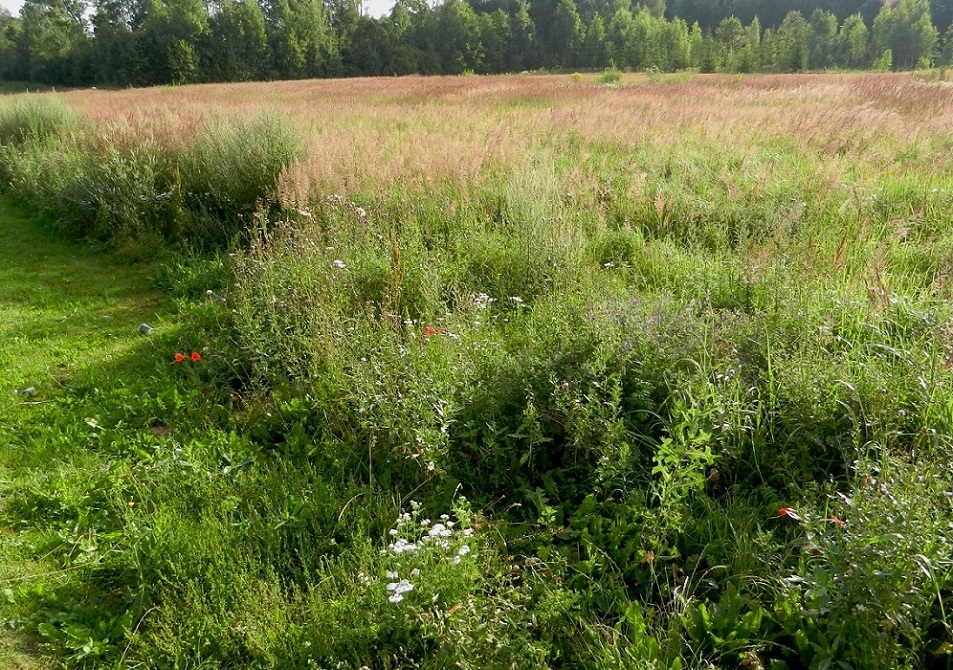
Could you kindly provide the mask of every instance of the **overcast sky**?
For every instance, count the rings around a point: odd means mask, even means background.
[[[364,6],[368,14],[372,16],[380,16],[389,13],[390,9],[393,4],[393,0],[364,0]],[[0,0],[0,6],[10,11],[12,15],[17,15],[23,3],[22,0]]]
[[[368,15],[378,17],[389,13],[391,8],[394,4],[394,0],[364,0],[364,8]]]

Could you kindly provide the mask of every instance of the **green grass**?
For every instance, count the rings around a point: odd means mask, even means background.
[[[148,267],[122,265],[81,243],[69,243],[42,231],[36,219],[8,198],[0,199],[0,254],[5,261],[0,268],[0,369],[4,370],[0,400],[0,500],[5,507],[12,490],[46,470],[96,468],[96,455],[71,449],[68,438],[83,417],[69,415],[71,387],[83,379],[100,377],[113,366],[123,366],[147,344],[136,335],[139,322],[147,321],[161,327],[169,313],[169,303],[149,287]],[[0,551],[0,582],[5,593],[0,616],[8,622],[24,615],[24,608],[12,594],[45,586],[53,588],[71,578],[61,565],[33,548],[46,540],[42,532],[7,525]],[[28,630],[5,628],[0,665],[13,668],[46,667],[34,658],[38,641]],[[15,395],[15,389],[36,388],[34,395]]]

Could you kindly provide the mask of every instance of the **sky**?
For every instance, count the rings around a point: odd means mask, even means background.
[[[393,0],[364,0],[364,6],[366,13],[370,16],[379,17],[389,13],[390,9],[393,4]],[[0,0],[0,6],[8,10],[12,15],[17,15],[24,0]]]
[[[22,0],[0,0],[0,6],[8,10],[12,15],[17,15],[22,4]]]
[[[379,17],[389,13],[391,8],[394,4],[393,0],[364,0],[363,7],[367,15],[375,17]],[[0,0],[1,2],[13,1],[11,0]]]

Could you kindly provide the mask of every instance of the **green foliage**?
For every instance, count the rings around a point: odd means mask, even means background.
[[[180,189],[183,207],[212,220],[222,227],[221,231],[196,231],[199,235],[212,234],[212,242],[222,245],[243,229],[242,217],[248,217],[260,207],[277,201],[277,182],[282,170],[301,157],[301,142],[297,132],[289,123],[276,116],[260,116],[251,120],[238,122],[216,119],[209,121],[189,146],[174,157],[174,181],[168,187]]]
[[[599,75],[599,83],[611,85],[619,83],[622,78],[622,72],[613,66],[606,69]]]
[[[875,60],[871,67],[875,71],[882,72],[886,72],[891,70],[893,62],[893,54],[890,48],[884,50],[882,54]]]
[[[953,17],[947,4],[938,0],[906,0],[896,3],[818,1],[806,3],[729,0],[712,7],[694,0],[650,0],[629,6],[599,5],[573,0],[546,3],[523,0],[498,7],[453,0],[432,6],[402,2],[386,17],[363,16],[351,1],[281,0],[265,4],[254,0],[229,0],[211,8],[193,0],[125,4],[112,0],[98,1],[91,13],[74,1],[51,4],[29,0],[18,17],[0,15],[0,79],[73,86],[97,83],[118,86],[320,77],[419,74],[503,73],[545,69],[620,67],[624,69],[666,72],[698,67],[702,72],[802,71],[835,68],[871,68],[873,57],[889,48],[894,54],[894,69],[910,69],[933,57]]]
[[[938,31],[931,21],[929,3],[925,0],[902,0],[895,5],[885,5],[878,14],[872,25],[873,51],[882,53],[889,49],[892,54],[892,66],[896,69],[912,69],[921,58],[931,59],[938,42],[939,35]],[[877,63],[882,66],[883,57]]]

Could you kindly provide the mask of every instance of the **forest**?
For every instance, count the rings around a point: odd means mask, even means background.
[[[884,4],[877,0],[670,0],[476,0],[398,0],[389,15],[377,18],[366,16],[357,0],[27,0],[17,17],[0,8],[0,80],[70,87],[95,85],[109,87],[365,76],[513,73],[542,70],[568,72],[606,68],[666,72],[692,68],[705,72],[793,72],[853,69],[904,70],[949,66],[953,61],[953,0],[903,0]]]

